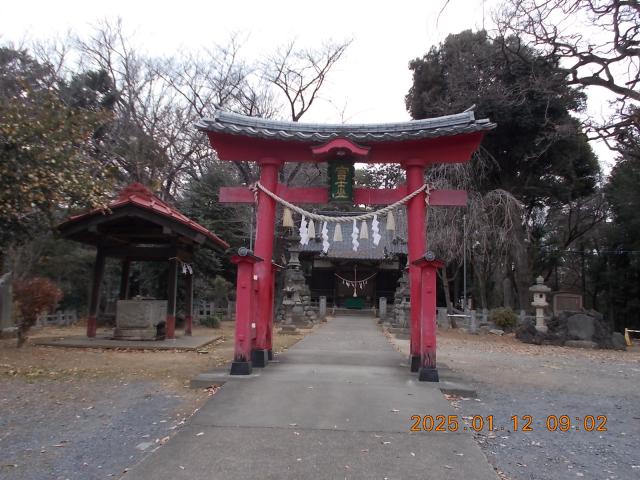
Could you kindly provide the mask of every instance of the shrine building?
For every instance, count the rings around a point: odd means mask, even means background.
[[[378,298],[385,297],[392,304],[398,280],[406,266],[407,253],[406,226],[406,214],[400,210],[395,217],[395,228],[387,229],[383,221],[380,240],[376,246],[371,238],[360,239],[358,249],[354,251],[350,242],[345,241],[333,242],[327,252],[323,252],[321,238],[318,234],[305,246],[293,246],[290,250],[297,251],[303,272],[313,300],[317,300],[322,296],[326,297],[328,305],[340,308],[369,309],[378,305]],[[352,236],[352,225],[347,223],[341,227],[344,239]],[[328,227],[328,238],[334,238],[335,224]]]

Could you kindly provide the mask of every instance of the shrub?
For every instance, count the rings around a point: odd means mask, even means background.
[[[510,330],[516,327],[518,320],[517,316],[510,307],[501,307],[490,310],[490,321],[499,327],[505,330]]]
[[[221,327],[221,319],[220,315],[210,315],[201,319],[200,320],[200,325],[210,328],[212,328],[217,329]]]
[[[35,277],[30,279],[17,281],[14,284],[14,299],[17,305],[17,312],[18,316],[17,327],[17,346],[21,347],[27,339],[26,335],[31,327],[35,324],[39,316],[48,312],[55,310],[58,303],[62,298],[63,294],[61,290],[50,280],[42,277]]]

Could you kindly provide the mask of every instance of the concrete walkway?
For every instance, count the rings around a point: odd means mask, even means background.
[[[422,383],[402,365],[406,360],[391,347],[371,317],[338,317],[304,339],[255,376],[230,381],[202,408],[176,436],[124,476],[125,480],[200,479],[453,479],[496,480],[496,475],[469,432],[410,432],[411,415],[456,415],[435,384]]]

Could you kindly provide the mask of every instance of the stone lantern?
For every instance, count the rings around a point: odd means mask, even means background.
[[[533,295],[533,300],[531,304],[536,310],[536,322],[535,329],[543,333],[547,333],[547,326],[545,325],[544,314],[544,308],[549,306],[546,296],[552,290],[544,284],[544,279],[541,275],[536,278],[536,284],[530,287],[529,290]]]

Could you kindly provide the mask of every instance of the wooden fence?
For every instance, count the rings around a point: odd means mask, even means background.
[[[74,324],[77,320],[77,312],[74,310],[70,310],[68,311],[58,311],[52,314],[43,315],[38,318],[37,325],[43,326],[50,325],[64,326]]]

